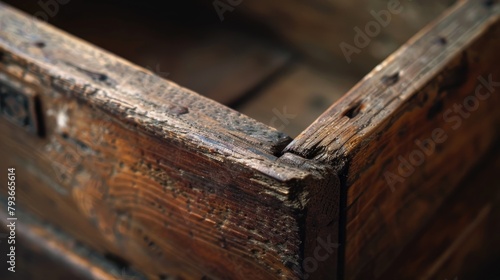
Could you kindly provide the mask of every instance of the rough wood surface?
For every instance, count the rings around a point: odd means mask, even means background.
[[[101,254],[117,256],[133,265],[151,279],[174,277],[197,279],[204,277],[219,279],[243,279],[250,274],[255,279],[283,278],[294,279],[302,277],[321,278],[323,273],[334,274],[337,262],[337,251],[329,247],[324,249],[322,244],[337,242],[338,222],[338,178],[325,167],[293,155],[277,157],[290,138],[241,114],[168,81],[158,78],[147,71],[42,23],[34,21],[4,4],[0,4],[0,83],[3,91],[35,92],[40,105],[37,117],[43,124],[43,133],[34,134],[0,117],[0,149],[4,159],[0,163],[0,168],[16,167],[20,174],[18,195],[21,206],[56,225]],[[329,253],[312,269],[305,269],[302,262],[317,255],[318,249]]]
[[[346,249],[344,262],[346,279],[373,279],[381,276],[430,217],[436,213],[437,209],[474,164],[491,146],[499,134],[500,114],[497,107],[500,101],[498,83],[500,79],[498,50],[500,46],[499,25],[499,6],[492,3],[476,1],[461,1],[437,22],[429,26],[376,68],[291,143],[285,150],[306,158],[329,164],[341,170],[339,174],[343,183],[341,195],[345,205],[341,210],[341,220],[344,219]],[[461,113],[453,111],[455,104],[473,108]],[[411,161],[414,166],[406,167],[403,162]],[[428,144],[427,139],[433,139],[434,144]],[[474,95],[482,99],[471,100]],[[423,142],[427,150],[420,148]],[[397,170],[403,164],[402,171]]]

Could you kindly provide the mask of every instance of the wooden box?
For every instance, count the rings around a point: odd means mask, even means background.
[[[159,5],[146,14],[136,15],[143,8],[138,1],[124,1],[121,8],[111,1],[93,2],[52,0],[26,6],[31,16],[0,2],[0,170],[3,220],[16,216],[17,274],[2,270],[2,279],[45,279],[45,274],[61,279],[464,279],[478,271],[493,273],[482,266],[498,258],[499,179],[500,163],[497,146],[500,129],[500,36],[499,5],[494,1],[460,1],[448,7],[450,0],[427,5],[394,0],[387,3],[303,1],[223,1],[183,4],[158,18]],[[55,28],[44,19],[136,63],[131,62]],[[15,195],[6,187],[8,168],[15,168]],[[345,28],[357,4],[372,10],[352,16],[353,28]],[[15,215],[7,211],[7,200],[15,196]],[[240,32],[262,27],[266,32]],[[121,16],[105,16],[114,11]]]

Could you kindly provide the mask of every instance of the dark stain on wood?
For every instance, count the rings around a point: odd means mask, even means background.
[[[436,40],[437,43],[444,46],[445,45],[447,44],[447,40],[446,37],[442,36],[438,36],[438,38]]]
[[[355,118],[363,109],[364,107],[364,103],[363,105],[362,101],[360,101],[350,107],[343,115],[351,119]]]
[[[399,76],[399,72],[397,72],[391,75],[387,75],[383,76],[381,80],[383,84],[384,84],[389,87],[395,84],[399,81],[400,77]]]

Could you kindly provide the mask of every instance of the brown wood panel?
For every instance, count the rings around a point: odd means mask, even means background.
[[[462,1],[449,11],[437,22],[429,26],[376,68],[291,143],[286,150],[307,158],[330,164],[337,168],[344,184],[342,196],[345,201],[344,213],[346,230],[345,275],[347,279],[370,279],[380,277],[420,229],[425,224],[474,164],[493,144],[499,133],[500,113],[497,108],[500,101],[495,83],[500,80],[497,51],[500,46],[498,17],[499,5],[470,1]],[[413,166],[399,172],[398,167],[411,160]],[[464,102],[470,112],[457,112],[454,106],[464,106]],[[426,139],[433,139],[433,145],[422,149],[422,142],[429,143]]]

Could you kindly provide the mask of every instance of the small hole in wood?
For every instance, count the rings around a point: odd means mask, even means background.
[[[0,51],[0,62],[3,62],[5,57],[5,56],[4,52]]]
[[[441,36],[439,36],[436,40],[437,43],[441,45],[446,45],[447,43],[447,39],[445,37]]]
[[[364,105],[360,102],[359,102],[349,108],[343,115],[349,118],[350,119],[355,118],[364,107]]]
[[[382,77],[381,81],[387,86],[391,86],[395,84],[399,81],[400,75],[399,77],[399,72],[397,72],[391,75],[386,75]]]
[[[107,81],[108,77],[107,75],[103,74],[99,74],[97,78],[99,82],[100,81],[103,82]]]
[[[38,41],[34,43],[35,46],[39,48],[43,48],[47,45],[42,41]]]

